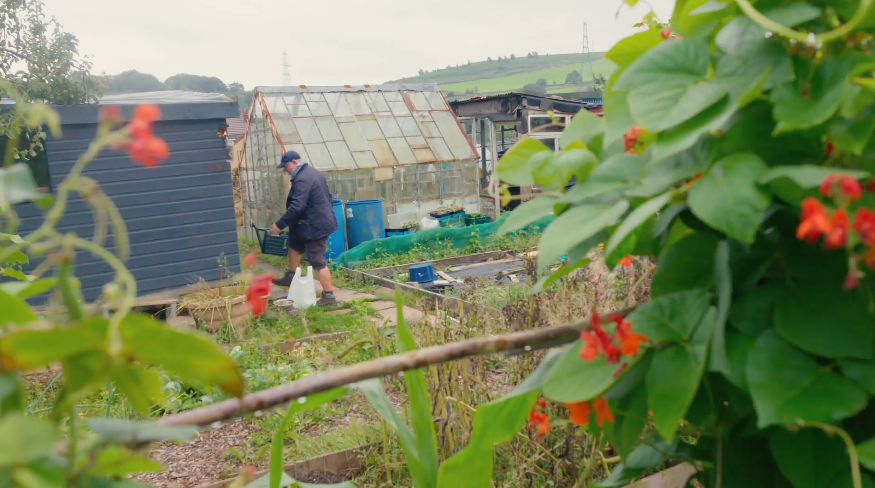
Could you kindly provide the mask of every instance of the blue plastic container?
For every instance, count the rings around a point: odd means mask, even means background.
[[[441,216],[436,216],[431,213],[430,212],[430,216],[436,219],[440,222],[443,222],[450,219],[458,217],[462,217],[466,214],[464,210],[460,210],[455,212]]]
[[[388,237],[398,236],[410,234],[412,230],[408,229],[386,229],[385,232],[385,236]]]
[[[414,265],[409,267],[409,278],[410,282],[421,283],[427,283],[435,281],[435,274],[434,269],[431,263],[425,263],[423,264]]]
[[[346,218],[346,227],[348,248],[351,249],[364,242],[385,237],[385,228],[382,200],[362,200],[360,201],[348,201],[345,206]]]
[[[344,216],[343,200],[335,198],[332,201],[333,211],[338,225],[338,229],[330,235],[327,242],[326,259],[332,261],[346,250],[346,220]]]

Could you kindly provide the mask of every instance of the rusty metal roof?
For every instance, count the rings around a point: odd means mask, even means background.
[[[278,87],[256,87],[256,108],[253,117],[266,117],[282,151],[295,150],[318,169],[325,170],[385,167],[425,163],[438,163],[475,160],[478,154],[436,84],[384,84],[331,87],[286,86]]]

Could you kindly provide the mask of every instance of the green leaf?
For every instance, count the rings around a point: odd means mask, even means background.
[[[181,442],[191,440],[196,434],[198,429],[194,426],[166,426],[160,425],[155,422],[139,422],[108,418],[88,418],[87,422],[90,429],[108,441],[120,443],[144,443],[164,440]]]
[[[416,488],[435,488],[438,469],[437,465],[426,464],[421,461],[418,450],[418,441],[414,433],[397,412],[386,394],[381,383],[378,379],[371,379],[354,384],[364,394],[377,412],[396,432],[412,479]]]
[[[28,298],[45,293],[57,286],[57,278],[44,278],[33,281],[8,282],[0,284],[0,291],[7,293],[7,294],[21,298]]]
[[[0,417],[0,466],[4,466],[28,463],[50,454],[54,443],[57,439],[57,432],[52,423],[47,420],[31,416],[26,416],[20,413],[4,413],[4,417]]]
[[[700,81],[707,75],[709,64],[709,55],[707,45],[701,42],[690,39],[683,39],[660,43],[646,52],[629,65],[620,75],[614,87],[618,90],[625,91],[640,89],[649,85],[661,85],[665,88],[681,86],[689,86]]]
[[[595,488],[608,487],[618,487],[625,486],[643,474],[647,469],[661,464],[678,454],[680,445],[679,439],[675,438],[670,445],[658,436],[654,435],[647,439],[639,446],[621,463],[616,466],[609,477],[591,486]]]
[[[872,359],[875,354],[875,330],[872,326],[872,316],[869,312],[867,302],[859,289],[846,291],[841,289],[834,281],[814,279],[785,290],[780,296],[775,310],[774,321],[775,332],[785,340],[806,351],[819,356],[831,358],[843,358]]]
[[[37,190],[37,186],[31,172],[29,165],[25,164],[15,164],[0,169],[0,197],[8,203],[13,205],[24,202],[28,202],[45,196]]]
[[[606,425],[604,429],[612,446],[622,458],[628,457],[636,445],[647,422],[648,413],[647,392],[646,388],[642,384],[628,395],[612,402],[611,409],[615,416],[615,423]]]
[[[767,33],[766,29],[760,26],[748,17],[744,16],[737,16],[719,31],[716,38],[716,42],[719,47],[728,53],[739,54],[754,52],[765,37]],[[767,10],[763,12],[765,16],[787,27],[792,27],[812,20],[820,16],[821,10],[809,4],[801,3],[795,3],[783,7]]]
[[[693,147],[680,153],[664,159],[649,162],[645,168],[644,175],[640,182],[640,186],[627,192],[627,195],[638,197],[648,197],[662,193],[677,184],[693,177],[698,174],[705,173],[713,161],[714,137],[706,137]]]
[[[546,153],[542,151],[534,154],[530,157],[527,163],[528,172],[532,175],[535,185],[548,186],[554,183],[558,184],[561,177],[561,172],[559,168],[553,161],[555,153],[551,151]]]
[[[815,428],[806,428],[793,433],[783,429],[775,429],[770,436],[771,453],[783,475],[793,484],[794,488],[852,488],[851,465],[845,444],[839,436],[828,436],[822,430]],[[863,486],[871,486],[871,480]]]
[[[711,227],[743,242],[753,242],[757,230],[771,199],[769,193],[758,187],[757,181],[768,169],[764,162],[757,156],[749,154],[738,154],[720,159],[691,189],[688,200],[692,212],[700,219]]]
[[[506,442],[513,438],[525,423],[531,408],[539,396],[539,389],[546,375],[563,352],[553,348],[547,355],[535,371],[526,378],[517,388],[507,395],[491,402],[479,405],[475,414],[473,430],[470,442],[464,449],[444,462],[439,468],[437,488],[491,488],[493,468],[492,448],[496,444]]]
[[[619,265],[619,261],[625,257],[633,255],[638,248],[639,240],[639,236],[645,231],[649,231],[644,226],[648,227],[651,220],[647,220],[643,225],[635,229],[619,242],[616,248],[609,253],[604,253],[604,261],[609,270],[613,270]]]
[[[829,140],[835,144],[837,148],[851,152],[857,155],[862,155],[863,151],[875,132],[875,110],[870,106],[861,117],[853,120],[843,120],[833,124],[829,127]]]
[[[649,218],[658,213],[671,198],[671,193],[666,193],[658,197],[649,200],[631,212],[622,222],[618,228],[611,236],[605,248],[605,255],[611,254],[628,235],[642,224]]]
[[[140,366],[125,364],[115,366],[112,370],[111,377],[119,389],[139,412],[142,416],[148,416],[153,405],[163,405],[164,400],[163,385],[160,375],[157,371],[147,369]]]
[[[612,204],[599,204],[575,206],[553,220],[544,232],[541,238],[538,259],[538,270],[543,270],[558,258],[582,242],[615,223],[628,209],[629,204],[625,199]]]
[[[5,371],[29,370],[71,357],[86,352],[98,350],[105,350],[106,346],[108,323],[105,319],[98,317],[92,317],[70,327],[59,327],[48,329],[24,329],[15,331],[0,338],[0,364]]]
[[[628,97],[632,117],[640,126],[652,132],[659,132],[679,125],[693,118],[726,97],[729,92],[723,84],[708,82],[700,82],[690,85],[664,85],[648,84],[630,91]]]
[[[761,184],[768,184],[780,179],[785,178],[791,181],[802,189],[807,189],[818,188],[824,178],[829,175],[834,174],[846,174],[858,179],[863,179],[870,176],[868,172],[860,170],[840,168],[842,169],[821,166],[807,165],[795,165],[791,166],[780,166],[770,169],[761,175],[757,182]]]
[[[4,291],[0,291],[0,310],[4,311],[0,320],[0,330],[3,325],[12,324],[25,324],[37,320],[38,316],[32,311],[30,307],[23,299],[25,297],[19,297],[11,295]]]
[[[504,221],[499,230],[497,235],[502,235],[522,229],[534,222],[544,217],[553,213],[553,206],[558,201],[558,197],[546,196],[539,196],[527,202],[523,203],[517,208],[512,211]]]
[[[317,407],[335,400],[345,394],[350,388],[342,387],[300,398],[290,404],[279,425],[273,436],[271,447],[270,467],[269,480],[269,488],[279,488],[284,474],[284,462],[283,449],[287,426],[296,413]]]
[[[867,402],[867,394],[850,380],[822,366],[812,357],[794,348],[771,331],[765,331],[759,337],[749,355],[746,373],[749,390],[757,412],[758,424],[760,429],[773,425],[793,424],[798,418],[810,422],[821,422],[832,423],[854,415],[864,408]]]
[[[778,122],[773,134],[815,127],[829,119],[838,110],[850,88],[850,78],[857,73],[873,68],[872,58],[861,53],[850,53],[841,55],[827,57],[816,67],[808,96],[804,96],[798,87],[792,84],[784,84],[774,89],[771,96],[774,106],[774,117]]]
[[[717,309],[712,308],[703,317],[693,336],[688,344],[674,344],[657,351],[646,377],[648,404],[653,413],[654,423],[661,436],[666,439],[673,439],[681,421],[692,403],[701,380],[707,360],[707,353]]]
[[[559,172],[559,181],[563,184],[569,181],[572,176],[576,177],[578,182],[585,181],[592,172],[598,163],[598,159],[594,153],[586,149],[576,148],[579,143],[572,142],[570,147],[566,147],[553,158],[553,163]]]
[[[625,68],[630,65],[643,54],[659,44],[663,41],[658,29],[648,29],[648,30],[636,33],[616,43],[604,56],[608,59],[614,62],[617,66]]]
[[[419,369],[414,369],[404,372],[404,380],[407,390],[409,405],[409,415],[412,425],[416,442],[416,450],[418,459],[430,480],[429,485],[434,486],[436,482],[438,469],[437,441],[431,412],[432,404],[429,398],[428,388],[423,370]],[[396,289],[397,325],[398,348],[399,352],[411,352],[417,349],[413,334],[406,322],[403,315],[403,300],[400,290]]]
[[[703,288],[666,295],[652,300],[638,307],[627,319],[634,324],[634,331],[648,337],[653,343],[668,342],[683,342],[688,340],[706,312],[710,304],[709,294]]]
[[[870,395],[875,395],[875,362],[871,361],[866,361],[851,359],[846,359],[838,361],[845,376],[856,382],[860,386]]]
[[[628,103],[628,92],[624,92],[616,91],[609,91],[604,95],[603,104],[605,120],[605,126],[604,147],[609,147],[615,143],[619,143],[624,135],[634,124]],[[616,72],[613,76],[617,76]]]
[[[598,139],[604,135],[605,127],[604,120],[599,116],[587,110],[581,110],[572,118],[571,122],[565,129],[560,137],[560,147],[567,149],[574,141],[580,141],[584,143],[588,149],[594,153],[598,154],[601,149]]]
[[[522,186],[531,185],[535,184],[532,174],[530,173],[528,163],[530,158],[536,154],[549,150],[546,146],[537,139],[529,138],[525,138],[514,146],[503,156],[499,160],[496,169],[498,175],[502,181],[510,184]]]
[[[717,312],[712,339],[710,363],[710,369],[721,373],[728,378],[731,376],[729,361],[727,357],[726,332],[726,324],[732,302],[732,278],[730,266],[730,254],[729,243],[725,240],[720,242],[715,253],[714,262],[715,291],[717,295]]]
[[[713,268],[714,256],[720,239],[713,234],[702,232],[696,232],[685,236],[673,244],[666,248],[659,260],[656,272],[651,280],[651,293],[653,297],[658,297],[681,291],[711,287],[714,281]]]
[[[857,445],[856,448],[860,464],[866,467],[867,469],[875,471],[875,438],[872,438]]]
[[[719,130],[729,121],[738,107],[738,103],[727,96],[689,120],[676,127],[660,133],[650,148],[651,160],[658,161],[682,152],[694,146],[702,136],[712,131]]]
[[[146,364],[156,364],[186,379],[217,385],[229,394],[239,397],[243,395],[244,388],[243,379],[235,361],[218,346],[208,338],[192,332],[170,328],[148,315],[133,313],[126,316],[121,323],[121,335],[124,348],[124,354]]]
[[[741,334],[730,329],[726,331],[725,335],[726,339],[726,356],[728,364],[728,373],[724,375],[728,381],[739,388],[747,391],[747,382],[745,372],[749,354],[754,345],[754,340],[747,336]]]
[[[768,284],[757,288],[735,300],[730,310],[729,321],[734,327],[746,335],[752,338],[758,337],[760,333],[771,327],[777,302],[782,290],[778,285]]]
[[[717,78],[730,79],[739,86],[747,88],[765,74],[765,78],[761,87],[762,90],[769,90],[775,87],[794,80],[795,74],[791,58],[782,44],[775,39],[767,39],[759,38],[756,43],[752,44],[749,52],[742,53],[728,54],[720,58],[715,68],[715,74]]]
[[[631,154],[622,153],[613,156],[596,167],[586,180],[573,187],[560,201],[571,203],[582,202],[592,198],[608,194],[621,192],[635,188],[640,180],[647,162],[643,157]]]
[[[108,354],[103,350],[92,350],[62,360],[64,382],[61,394],[55,403],[53,411],[58,415],[63,415],[73,405],[99,387],[105,385],[109,377],[111,365],[111,360]]]
[[[584,361],[579,354],[584,342],[578,339],[567,348],[547,375],[542,386],[543,395],[552,401],[569,402],[587,401],[603,395],[611,386],[624,375],[614,377],[621,366],[607,362],[604,353],[592,361]],[[629,366],[623,371],[628,371],[644,354],[640,354],[633,359],[629,361]]]
[[[591,259],[585,257],[575,262],[566,264],[562,266],[548,275],[541,278],[532,288],[528,294],[538,294],[546,288],[560,280],[574,271],[591,263]]]
[[[165,469],[165,466],[142,455],[125,448],[118,446],[110,446],[98,453],[93,466],[88,470],[91,474],[107,476],[121,476],[135,473],[161,471]]]

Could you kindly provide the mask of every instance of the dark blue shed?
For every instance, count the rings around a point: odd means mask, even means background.
[[[230,166],[225,140],[217,133],[229,117],[237,115],[237,104],[223,95],[180,92],[156,92],[103,97],[100,105],[120,105],[125,118],[129,118],[136,104],[153,102],[161,107],[162,119],[154,125],[155,134],[168,142],[171,154],[159,167],[149,168],[134,164],[124,151],[106,150],[88,165],[83,175],[94,178],[119,209],[129,232],[131,255],[126,264],[136,278],[139,296],[186,286],[202,279],[209,282],[219,279],[218,260],[223,254],[231,270],[239,270],[239,255]],[[54,107],[61,116],[63,136],[46,140],[49,180],[53,190],[65,178],[75,162],[95,136],[99,105]],[[75,274],[80,279],[85,299],[90,301],[100,296],[102,287],[114,277],[110,266],[87,253],[78,253]],[[94,225],[90,208],[80,197],[73,196],[57,230],[89,238],[93,237]],[[19,233],[24,236],[38,227],[43,220],[43,211],[30,203],[15,207],[23,221]],[[111,230],[105,246],[114,250]],[[46,298],[41,296],[34,303],[44,302]]]

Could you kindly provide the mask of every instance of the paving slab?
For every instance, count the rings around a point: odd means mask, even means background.
[[[335,288],[334,293],[336,298],[338,302],[345,302],[350,301],[356,299],[373,299],[377,298],[372,294],[362,293],[350,290]]]
[[[385,310],[387,309],[396,307],[396,303],[390,301],[382,300],[378,300],[369,304],[374,310],[379,311]]]
[[[381,317],[379,326],[395,327],[398,325],[397,314],[397,308],[393,307],[379,311]],[[404,305],[402,311],[405,322],[409,325],[413,325],[418,323],[423,320],[424,314],[420,311]]]

